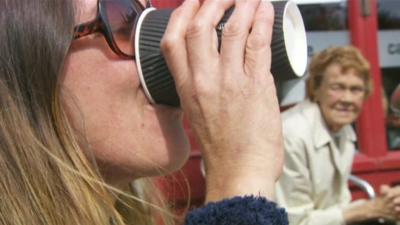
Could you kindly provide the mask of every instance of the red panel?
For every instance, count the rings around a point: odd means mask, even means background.
[[[180,5],[184,0],[151,0],[152,5],[157,8],[174,8]]]
[[[381,100],[382,98],[380,88],[381,90],[382,85],[377,48],[378,50],[377,39],[377,5],[376,0],[371,0],[371,14],[365,17],[362,15],[361,8],[361,1],[348,1],[349,7],[349,24],[351,32],[352,43],[360,49],[371,64],[371,67],[375,90],[370,98],[364,105],[364,109],[358,121],[357,128],[359,135],[359,143],[361,151],[371,157],[385,156],[387,150],[386,133],[384,125],[384,117],[383,108]]]
[[[355,158],[354,159],[353,167],[352,169],[353,173],[368,172],[374,171],[377,169],[378,165],[377,160],[373,158],[369,157],[364,154],[356,154]]]
[[[400,171],[400,152],[390,152],[390,153],[386,155],[386,157],[381,158],[379,164],[380,162],[380,168],[383,170],[391,170],[396,169]]]

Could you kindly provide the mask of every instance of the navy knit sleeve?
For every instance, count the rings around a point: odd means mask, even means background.
[[[190,211],[185,220],[185,225],[288,225],[288,220],[287,215],[284,209],[277,206],[276,203],[269,201],[265,198],[261,197],[248,196],[244,197],[236,197],[216,202],[209,203],[203,207]]]

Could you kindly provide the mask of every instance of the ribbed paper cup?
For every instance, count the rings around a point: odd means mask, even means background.
[[[155,10],[153,7],[145,10],[139,19],[136,29],[135,50],[136,62],[141,83],[148,98],[152,103],[163,104],[173,106],[179,106],[180,104],[179,98],[176,92],[174,81],[169,71],[160,49],[160,43],[165,31],[172,9],[160,10]]]
[[[279,1],[277,2],[273,2],[275,12],[272,41],[271,46],[272,57],[271,68],[271,72],[276,80],[282,81],[285,80],[295,79],[303,76],[305,72],[307,64],[307,46],[306,33],[300,11],[295,3],[290,1],[288,2]]]
[[[158,10],[151,8],[145,10],[139,19],[136,29],[135,52],[139,76],[146,95],[152,103],[174,106],[179,106],[180,102],[175,88],[175,84],[160,50],[160,43],[165,31],[172,9]],[[279,81],[297,78],[302,76],[305,72],[307,61],[307,47],[305,31],[303,21],[300,12],[295,3],[283,1],[272,2],[275,12],[275,17],[271,47],[272,53],[272,60],[271,71],[275,80]],[[217,27],[216,28],[219,42],[220,44],[224,25],[229,18],[233,9],[227,11]]]

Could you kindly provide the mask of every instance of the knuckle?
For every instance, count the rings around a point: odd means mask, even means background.
[[[206,31],[207,31],[207,27],[206,23],[198,19],[197,19],[190,23],[187,29],[186,34],[187,38],[196,37],[200,35]]]
[[[212,99],[216,92],[214,85],[210,84],[210,83],[203,79],[194,79],[194,85],[192,86],[194,95],[200,100],[204,99],[207,100]]]
[[[244,31],[243,33],[243,28],[238,24],[240,23],[229,22],[227,24],[226,22],[224,29],[222,33],[222,36],[226,38],[227,37],[239,37],[244,35],[245,33]]]
[[[266,39],[266,36],[260,33],[252,33],[249,38],[247,42],[247,48],[250,50],[257,50],[264,49],[269,46],[269,42],[267,37]]]
[[[171,19],[180,18],[183,13],[183,11],[182,7],[179,7],[174,10],[173,11],[171,14],[170,19],[171,21]]]
[[[166,36],[165,34],[161,41],[160,46],[164,54],[165,53],[172,52],[176,45],[179,41],[179,39],[178,35],[174,34],[167,34]]]
[[[194,91],[198,97],[204,97],[206,98],[212,96],[213,92],[212,88],[204,82],[196,82],[196,85],[194,87]]]

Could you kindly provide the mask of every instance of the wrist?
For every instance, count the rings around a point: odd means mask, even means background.
[[[262,177],[255,175],[251,174],[243,175],[244,174],[239,175],[234,173],[230,173],[231,175],[227,174],[221,175],[207,175],[206,181],[207,185],[206,202],[211,202],[218,201],[223,199],[230,198],[237,196],[247,196],[251,195],[256,196],[261,196],[266,198],[272,200],[274,199],[275,191],[275,178],[266,176]]]
[[[379,217],[375,215],[376,213],[374,209],[373,202],[371,201],[367,201],[362,204],[352,207],[348,208],[343,211],[343,215],[346,222],[346,224],[350,224],[358,222],[366,221],[372,219]]]

